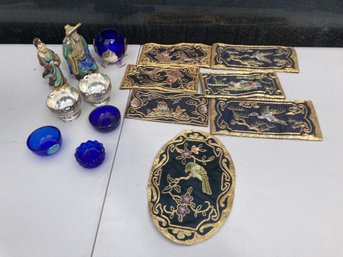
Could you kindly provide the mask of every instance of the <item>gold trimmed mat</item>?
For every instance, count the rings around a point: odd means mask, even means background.
[[[217,43],[212,46],[212,53],[211,68],[216,69],[226,69],[244,71],[267,72],[299,72],[297,56],[294,48],[282,46],[264,46],[242,45],[234,45]]]
[[[285,95],[276,74],[272,73],[229,73],[201,73],[200,75],[201,79],[202,91],[206,97],[211,98],[216,98],[220,97],[227,98],[247,98],[256,97],[265,98],[284,99]]]
[[[121,84],[120,89],[153,89],[171,92],[187,92],[196,93],[198,92],[198,88],[199,68],[195,67],[165,67],[163,68],[155,66],[127,65],[126,71]]]
[[[182,43],[171,45],[165,45],[153,43],[148,43],[143,45],[139,59],[138,64],[143,65],[155,65],[162,66],[160,65],[193,66],[210,68],[211,57],[211,46],[202,44],[192,43]]]
[[[158,153],[155,159],[151,170],[147,188],[148,192],[148,206],[151,218],[154,224],[163,235],[175,243],[185,245],[193,245],[204,241],[208,239],[216,233],[224,223],[231,210],[233,202],[235,186],[235,169],[230,155],[223,144],[215,137],[205,132],[193,130],[185,130],[169,141],[164,145]]]
[[[208,127],[208,99],[199,94],[179,93],[174,93],[149,90],[135,90],[131,93],[126,112],[125,117],[129,118],[161,122],[194,125]]]
[[[315,110],[311,101],[299,100],[267,100],[261,99],[239,100],[217,99],[211,99],[210,106],[210,128],[212,134],[216,134],[253,137],[272,138],[298,139],[307,140],[322,140],[322,135]]]

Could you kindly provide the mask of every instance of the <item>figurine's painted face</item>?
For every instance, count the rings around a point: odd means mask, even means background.
[[[75,32],[71,34],[71,38],[75,41],[78,42],[79,40],[79,34],[78,36],[77,32]]]
[[[39,43],[37,46],[38,51],[42,53],[46,53],[47,52],[47,48],[46,44],[42,43]]]

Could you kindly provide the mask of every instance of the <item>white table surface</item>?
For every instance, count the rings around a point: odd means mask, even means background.
[[[41,79],[42,69],[36,59],[36,51],[33,45],[0,45],[1,64],[0,132],[0,257],[84,257],[131,256],[154,257],[166,256],[297,257],[334,257],[343,255],[343,164],[342,160],[343,148],[343,49],[321,48],[297,48],[300,70],[299,74],[278,73],[279,78],[288,99],[310,99],[314,102],[324,138],[321,142],[217,136],[229,150],[236,168],[236,187],[234,203],[231,214],[217,234],[203,243],[193,246],[179,246],[166,239],[155,227],[150,219],[147,206],[147,192],[146,187],[152,162],[162,145],[182,130],[191,128],[206,131],[210,129],[190,126],[124,119],[118,129],[111,133],[103,134],[95,131],[87,121],[91,107],[83,101],[81,117],[77,120],[66,124],[55,118],[44,105],[45,99],[49,92],[48,81]],[[45,158],[33,155],[26,147],[26,139],[30,132],[41,125],[53,124],[60,128],[64,140],[62,148],[56,155]],[[104,143],[107,157],[103,165],[94,170],[83,169],[75,161],[73,156],[76,146],[88,139],[96,139]],[[116,105],[124,113],[129,91],[118,89],[125,69],[111,66],[102,71],[110,76],[113,86],[110,104]],[[139,46],[130,44],[125,63],[132,64],[136,62]],[[64,59],[61,66],[72,87],[77,87],[77,81],[69,75]],[[48,45],[54,50],[61,56],[61,46]]]

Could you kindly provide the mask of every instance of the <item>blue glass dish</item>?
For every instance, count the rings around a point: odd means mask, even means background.
[[[102,144],[95,140],[94,141],[88,140],[89,141],[83,143],[78,147],[77,147],[74,155],[78,163],[82,166],[89,169],[94,168],[98,166],[104,161],[105,157],[105,149]]]
[[[33,131],[29,136],[27,140],[27,147],[34,153],[38,155],[43,156],[51,155],[55,153],[59,150],[62,143],[62,137],[59,129],[53,126],[43,126]]]
[[[125,56],[126,48],[126,39],[117,31],[113,29],[109,28],[108,28],[101,31],[97,34],[96,35],[93,40],[93,44],[95,52],[105,61],[109,63],[115,63],[119,61]]]
[[[110,105],[105,105],[94,109],[90,114],[89,117],[89,121],[92,125],[92,126],[100,131],[106,132],[111,131],[118,127],[120,123],[121,115],[119,109],[114,106]]]

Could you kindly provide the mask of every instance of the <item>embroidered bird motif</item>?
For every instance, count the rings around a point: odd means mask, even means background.
[[[264,119],[272,123],[275,123],[287,126],[287,123],[284,121],[275,117],[274,115],[279,114],[284,112],[284,110],[272,109],[268,106],[262,110],[262,112],[260,116],[257,112],[250,113],[248,116],[255,116],[259,119]]]
[[[228,84],[228,85],[227,89],[233,91],[244,91],[253,90],[258,88],[261,87],[260,83],[252,81],[241,80],[237,82],[231,81]]]
[[[192,162],[188,163],[187,163],[185,167],[185,172],[191,177],[199,179],[202,183],[202,190],[204,194],[211,195],[212,193],[211,188],[209,183],[209,179],[207,173],[207,171],[201,166],[196,163]]]
[[[258,51],[254,53],[253,53],[251,57],[263,62],[268,63],[272,63],[271,60],[270,60],[267,58],[265,58],[271,55],[271,53],[265,53]]]

